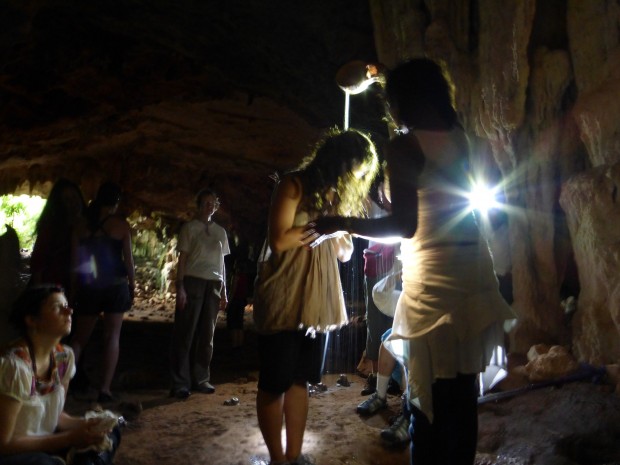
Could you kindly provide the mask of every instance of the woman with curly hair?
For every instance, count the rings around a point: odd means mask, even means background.
[[[283,176],[273,194],[269,215],[268,250],[263,251],[254,294],[254,316],[259,335],[260,376],[258,385],[257,406],[258,421],[273,464],[288,463],[303,463],[301,451],[308,410],[308,383],[317,384],[321,380],[327,332],[346,323],[347,319],[337,260],[348,261],[354,248],[349,234],[337,234],[317,240],[317,235],[303,232],[309,222],[326,215],[360,216],[363,204],[378,169],[378,161],[374,146],[368,137],[355,130],[341,131],[333,130],[319,144],[312,154],[304,160],[298,169]],[[282,447],[281,436],[283,420],[286,426],[286,451]]]

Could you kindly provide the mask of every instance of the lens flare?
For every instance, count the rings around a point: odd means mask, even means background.
[[[497,187],[491,188],[485,184],[480,182],[473,182],[471,190],[468,195],[469,205],[471,210],[477,210],[483,214],[487,214],[491,210],[500,206],[497,200]]]

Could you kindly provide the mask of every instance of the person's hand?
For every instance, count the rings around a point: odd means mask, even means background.
[[[300,241],[300,245],[308,250],[312,249],[310,245],[316,241],[320,236],[319,234],[314,231],[313,227],[314,223],[308,223],[304,228]]]
[[[187,295],[185,290],[183,286],[182,285],[177,288],[176,299],[176,309],[178,310],[182,310],[185,308],[187,301]]]
[[[96,419],[92,419],[84,420],[84,425],[71,430],[71,441],[74,446],[78,448],[82,448],[101,443],[106,436],[111,431],[107,428],[102,428],[103,423],[101,419]]]
[[[316,247],[324,241],[331,238],[336,237],[343,231],[342,224],[342,219],[339,217],[321,217],[307,225],[305,231],[306,235],[305,237],[313,238],[313,240],[307,244],[308,249]]]

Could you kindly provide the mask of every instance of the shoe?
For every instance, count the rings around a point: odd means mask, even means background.
[[[388,383],[387,394],[397,396],[401,396],[402,392],[400,385],[392,378],[391,377]]]
[[[199,393],[208,394],[213,394],[215,391],[215,387],[208,382],[203,382],[195,387],[194,390],[195,391]]]
[[[367,378],[365,386],[361,392],[361,395],[366,396],[367,396],[376,392],[377,379],[377,375],[370,373]]]
[[[382,399],[375,393],[373,393],[370,398],[361,403],[357,407],[357,413],[364,415],[372,415],[378,412],[378,411],[387,407],[387,403],[386,399]]]
[[[177,399],[184,400],[190,397],[191,393],[187,388],[177,388],[179,389],[174,389],[170,391],[170,397],[176,398]]]
[[[408,444],[410,440],[409,432],[410,416],[400,413],[396,418],[392,424],[387,428],[382,430],[380,433],[381,438],[390,446],[400,446]]]

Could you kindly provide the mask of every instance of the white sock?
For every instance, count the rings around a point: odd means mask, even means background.
[[[377,377],[376,392],[379,398],[385,399],[387,395],[388,384],[389,382],[390,376],[384,376],[380,374],[377,374]]]

